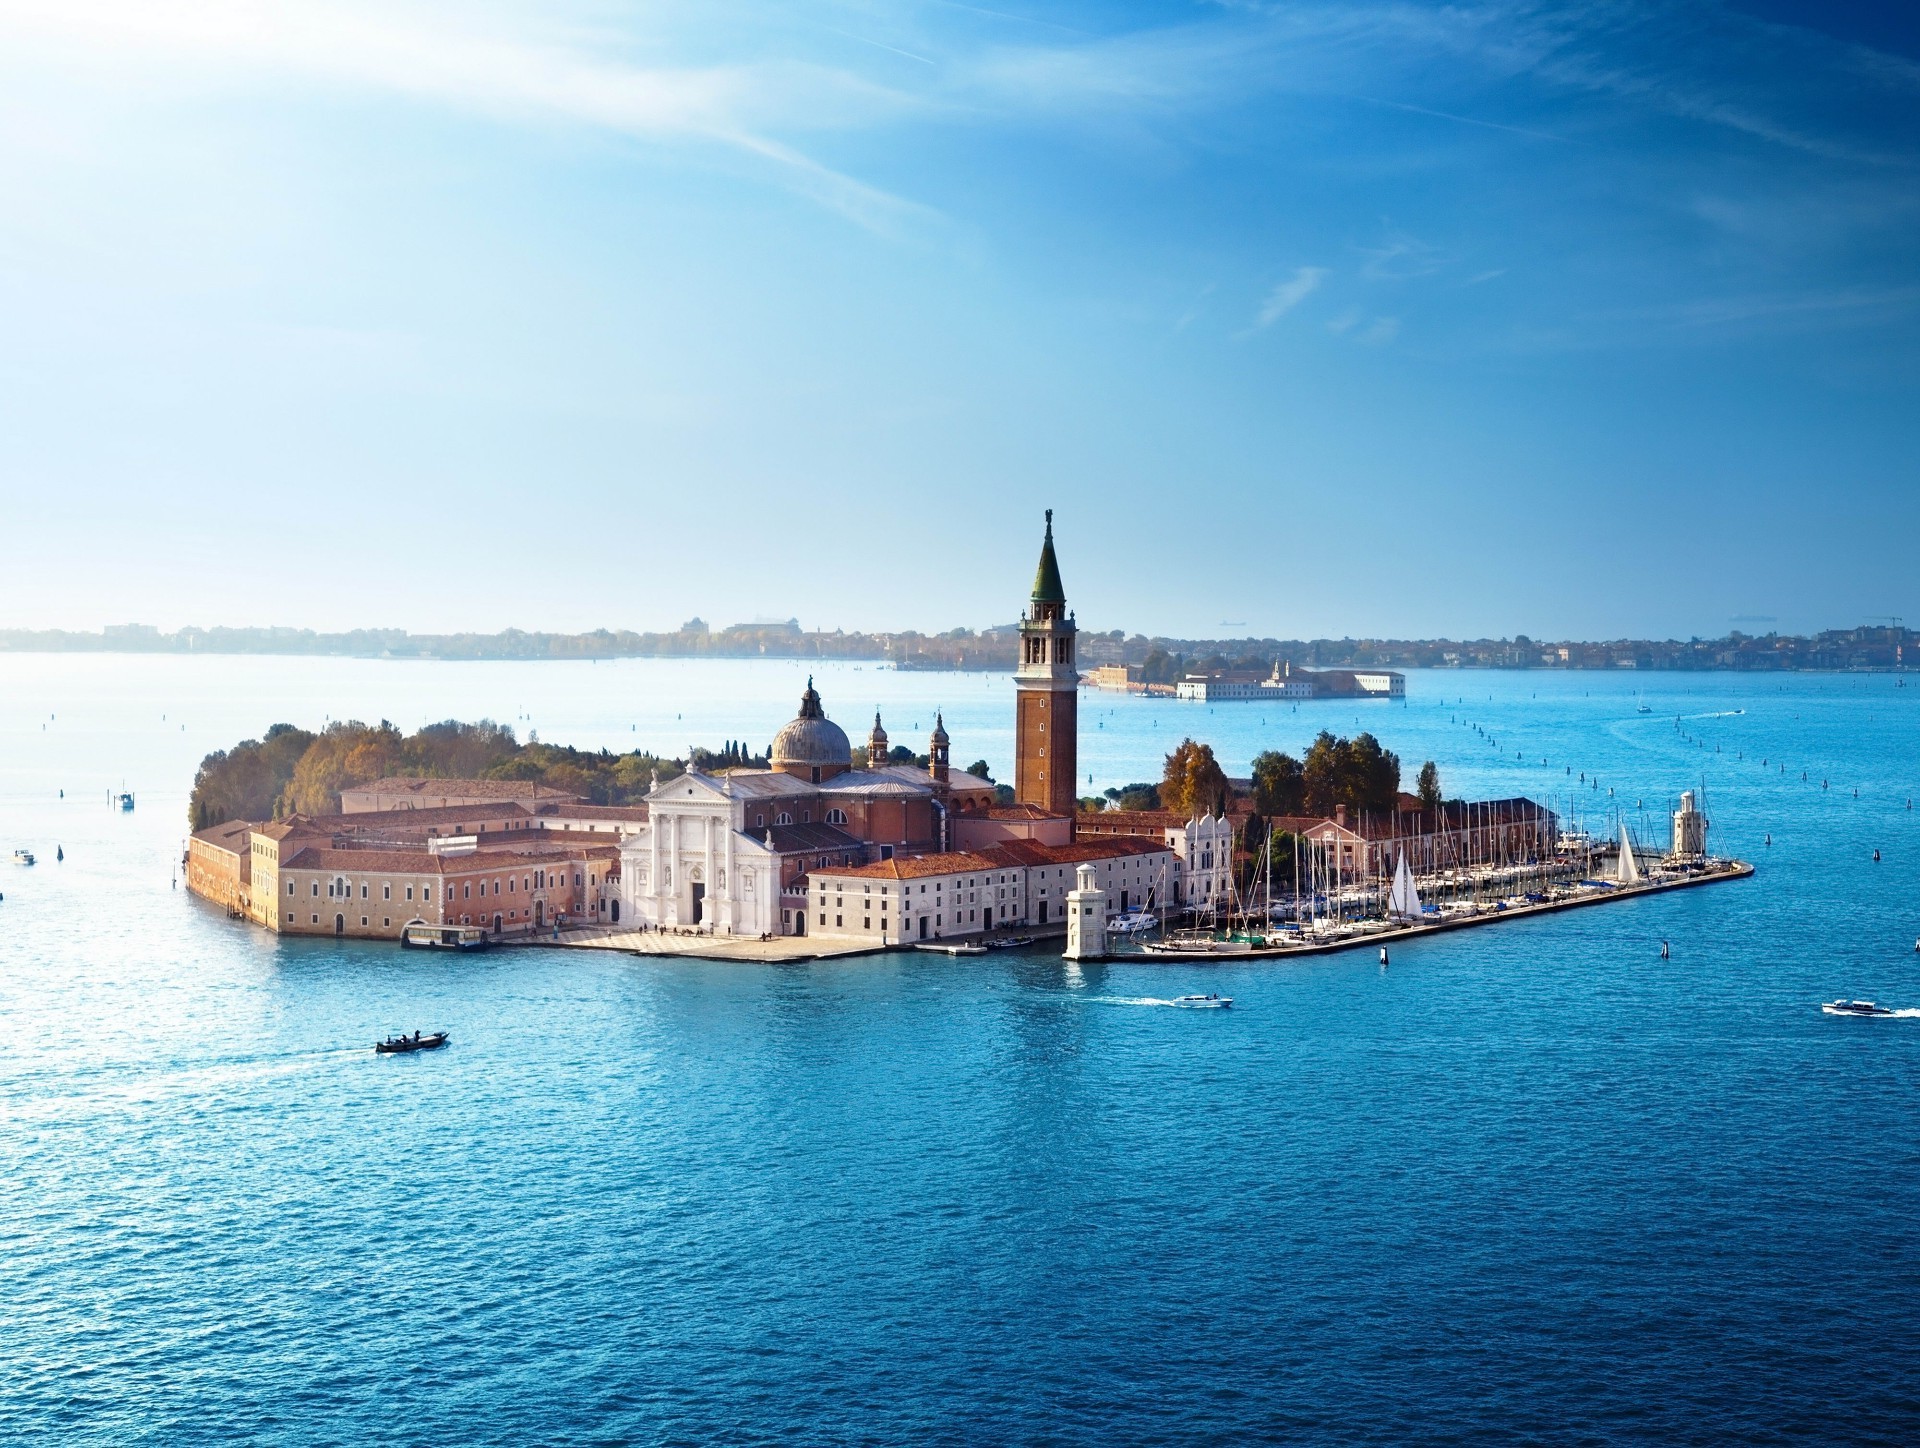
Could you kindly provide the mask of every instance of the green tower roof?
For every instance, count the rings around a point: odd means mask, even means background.
[[[1049,508],[1046,512],[1046,532],[1031,596],[1033,602],[1064,604],[1066,599],[1053,544],[1051,525],[1052,512]]]

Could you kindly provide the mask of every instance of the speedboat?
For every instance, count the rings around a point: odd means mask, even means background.
[[[30,850],[23,848],[18,848],[13,851],[13,864],[30,867],[36,863],[36,857]]]
[[[994,950],[1020,948],[1030,946],[1035,943],[1035,938],[1030,936],[1015,936],[989,940],[984,943],[987,949]]]
[[[1218,1009],[1230,1008],[1233,1003],[1232,998],[1212,994],[1208,995],[1190,994],[1176,998],[1171,1002],[1174,1006],[1187,1008]]]
[[[400,1035],[375,1044],[375,1052],[383,1054],[409,1053],[440,1048],[446,1045],[450,1039],[449,1032],[442,1031],[427,1036],[417,1032],[411,1037]]]
[[[1110,916],[1107,921],[1107,928],[1110,933],[1129,935],[1142,933],[1155,927],[1158,922],[1156,916],[1150,912],[1132,912]]]
[[[974,943],[957,943],[953,944],[935,943],[915,944],[914,949],[925,952],[945,954],[951,956],[966,956],[983,955],[987,953],[987,946]]]
[[[1823,1005],[1823,1012],[1836,1015],[1874,1017],[1892,1016],[1893,1010],[1870,1001],[1840,999]]]

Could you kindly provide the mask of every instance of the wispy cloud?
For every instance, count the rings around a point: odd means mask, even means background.
[[[787,60],[698,65],[635,64],[610,57],[615,47],[591,45],[557,23],[508,22],[495,10],[458,10],[427,4],[372,6],[349,0],[0,0],[0,36],[147,69],[163,84],[184,68],[204,80],[224,73],[234,84],[256,86],[277,77],[381,91],[492,117],[575,124],[650,142],[674,141],[712,146],[766,165],[773,178],[872,229],[889,230],[931,219],[931,210],[837,171],[771,133],[764,122],[802,112],[870,120],[912,107],[909,99],[845,70]]]
[[[1255,325],[1257,330],[1266,328],[1290,311],[1320,286],[1329,273],[1328,269],[1314,266],[1300,266],[1290,278],[1276,285],[1265,298],[1258,312]]]

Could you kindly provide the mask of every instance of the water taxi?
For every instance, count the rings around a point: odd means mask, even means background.
[[[1870,1001],[1840,999],[1822,1005],[1823,1012],[1836,1015],[1872,1017],[1885,1017],[1893,1015],[1893,1010]]]
[[[1232,998],[1211,994],[1207,995],[1189,994],[1174,999],[1171,1004],[1177,1007],[1208,1009],[1221,1009],[1230,1008],[1233,1004]]]

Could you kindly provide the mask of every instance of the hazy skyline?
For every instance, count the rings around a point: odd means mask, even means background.
[[[809,627],[940,629],[1008,620],[1030,579],[1044,506],[1055,508],[1065,582],[1083,627],[1178,635],[1623,637],[1808,630],[1912,612],[1920,329],[1920,24],[1871,6],[1558,4],[594,4],[0,0],[0,461],[9,578],[0,626],[92,628],[107,622],[565,630],[797,616]]]

